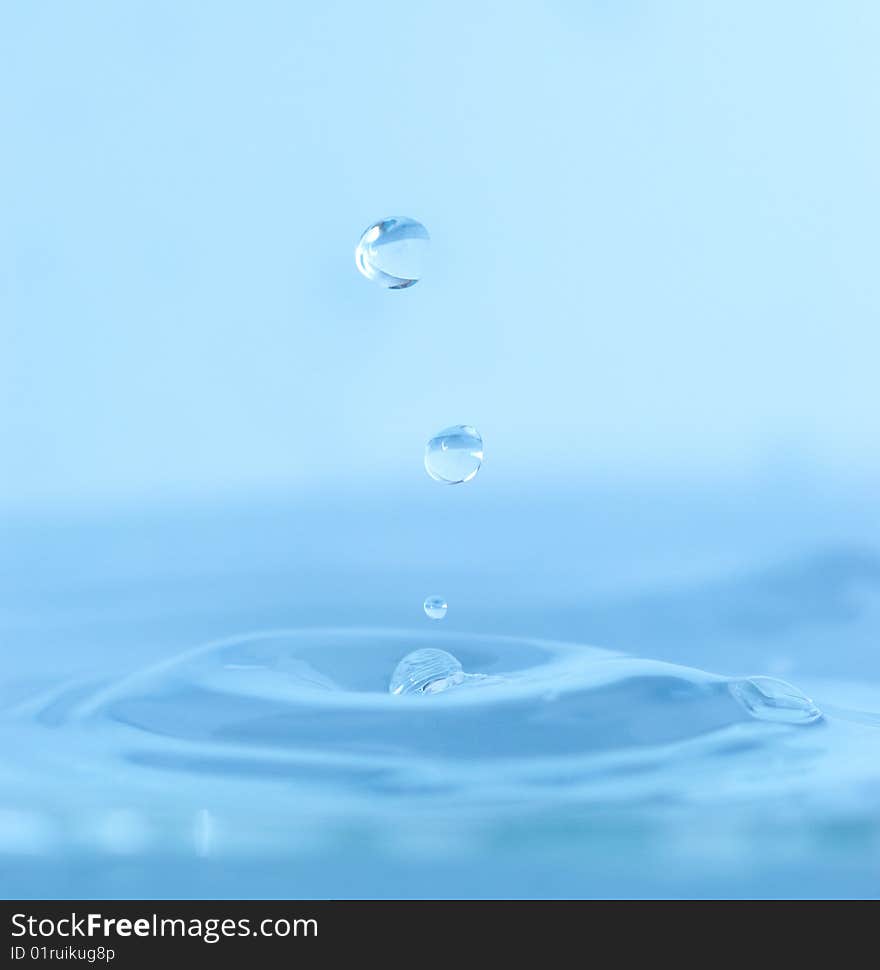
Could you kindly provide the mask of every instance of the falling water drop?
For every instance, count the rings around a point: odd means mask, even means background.
[[[371,225],[362,234],[355,251],[355,261],[360,272],[367,278],[389,289],[404,289],[413,285],[423,276],[423,268],[429,245],[430,237],[425,227],[417,221],[407,217],[389,217]]]
[[[822,715],[811,699],[790,684],[782,680],[761,676],[730,682],[730,690],[733,695],[752,716],[761,720],[792,724],[806,724],[818,720]]]
[[[423,606],[425,614],[432,620],[441,620],[446,616],[448,605],[445,599],[441,596],[430,596],[425,599]]]
[[[457,425],[441,430],[428,441],[425,449],[424,464],[428,473],[434,480],[447,484],[458,484],[470,481],[475,477],[481,466],[484,457],[482,437],[474,427],[466,425]]]
[[[423,648],[407,654],[397,665],[392,675],[389,685],[389,692],[396,695],[424,693],[438,693],[463,682],[465,678],[461,663],[451,654],[443,650],[432,648]]]

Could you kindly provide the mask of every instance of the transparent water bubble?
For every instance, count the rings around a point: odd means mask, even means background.
[[[753,717],[762,720],[792,724],[806,724],[817,720],[823,716],[812,700],[792,685],[782,680],[762,676],[758,676],[732,682],[729,686],[731,693]]]
[[[461,663],[451,654],[443,650],[432,648],[423,648],[407,654],[397,665],[392,675],[389,685],[389,692],[396,695],[404,695],[422,693],[438,693],[463,682],[465,678]]]
[[[433,620],[442,620],[447,613],[448,605],[444,597],[438,596],[428,596],[425,600],[423,605],[424,611],[429,618]]]
[[[430,241],[430,237],[425,227],[417,221],[407,217],[389,217],[371,225],[362,234],[355,251],[356,264],[360,272],[367,278],[391,289],[403,289],[414,285],[422,276]]]
[[[467,482],[475,477],[481,466],[484,457],[482,437],[474,427],[466,425],[457,425],[441,430],[428,441],[425,449],[424,464],[428,473],[434,480],[448,484],[457,484]]]

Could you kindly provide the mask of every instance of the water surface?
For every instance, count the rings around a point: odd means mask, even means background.
[[[354,516],[349,546],[338,546],[346,507],[328,502],[329,532],[320,511],[287,506],[255,513],[226,508],[198,516],[164,513],[144,522],[110,515],[57,523],[54,530],[18,525],[4,561],[6,674],[2,681],[0,842],[6,894],[45,896],[413,896],[876,895],[880,856],[880,696],[876,648],[880,602],[880,558],[852,542],[793,544],[772,502],[766,510],[765,550],[728,530],[726,543],[694,544],[686,570],[649,561],[668,539],[661,522],[642,521],[642,567],[626,557],[627,531],[614,528],[615,544],[562,500],[530,522],[515,518],[509,501],[491,509],[476,498],[477,512],[449,507],[447,544],[434,542],[429,558],[405,534],[427,505],[398,506],[396,530],[384,513]],[[401,657],[423,648],[448,651],[471,676],[439,693],[390,694],[389,681]],[[782,680],[811,697],[822,716],[757,719],[754,708]],[[424,617],[419,592],[442,581],[457,609],[440,625]],[[559,551],[542,572],[521,562],[551,539]],[[483,540],[459,563],[460,539],[477,531]],[[512,520],[520,521],[518,555],[504,536]],[[562,525],[582,542],[559,543]]]

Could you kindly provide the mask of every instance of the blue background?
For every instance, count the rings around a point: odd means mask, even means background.
[[[872,3],[794,3],[293,4],[85,3],[5,4],[0,19],[0,100],[4,147],[0,161],[0,451],[5,459],[0,494],[5,507],[222,497],[269,489],[291,492],[417,488],[421,445],[437,428],[462,421],[479,426],[497,479],[534,488],[618,475],[749,477],[780,465],[842,476],[877,475],[878,223],[880,72],[875,55],[880,13]],[[396,212],[423,220],[434,237],[431,273],[409,293],[387,293],[367,285],[353,269],[352,248],[367,223]]]
[[[447,596],[449,628],[569,638],[731,674],[776,673],[810,689],[811,678],[879,679],[880,565],[877,227],[880,223],[880,7],[871,3],[162,3],[7,3],[0,10],[0,612],[6,695],[15,699],[58,675],[119,675],[208,639],[277,625],[420,625],[425,594]],[[354,269],[353,248],[367,224],[396,213],[421,219],[433,235],[429,272],[414,288],[392,293],[369,283]],[[470,485],[443,489],[424,475],[422,447],[439,428],[473,423],[485,437],[486,465]],[[52,889],[76,893],[83,875]],[[382,892],[420,891],[390,882]]]

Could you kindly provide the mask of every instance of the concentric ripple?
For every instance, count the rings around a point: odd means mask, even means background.
[[[463,845],[529,813],[530,818],[593,819],[589,826],[622,811],[633,825],[652,825],[673,810],[685,828],[721,813],[738,818],[732,799],[833,799],[835,792],[876,775],[876,718],[837,708],[824,731],[818,707],[790,684],[759,676],[737,679],[575,644],[523,638],[458,634],[432,626],[418,631],[371,629],[309,629],[266,631],[213,642],[104,686],[72,684],[0,713],[0,735],[5,724],[7,758],[0,775],[15,801],[0,834],[19,841],[23,824],[43,846],[94,845],[100,852],[146,852],[158,843],[170,851],[242,853],[248,858],[297,851],[295,837],[339,839],[338,850],[368,832],[377,845],[425,837],[433,847],[438,826],[447,825],[454,845]]]
[[[337,773],[390,770],[413,779],[427,772],[453,780],[464,764],[504,765],[505,774],[528,774],[561,758],[581,760],[598,756],[627,759],[633,752],[687,743],[761,719],[805,725],[822,717],[810,700],[785,683],[766,678],[741,681],[661,662],[631,658],[596,648],[541,640],[386,630],[292,630],[260,633],[214,642],[86,696],[74,694],[63,718],[121,732],[123,758],[183,769],[222,772],[235,768],[258,776],[265,769],[277,774],[279,757],[291,764],[333,764]]]

